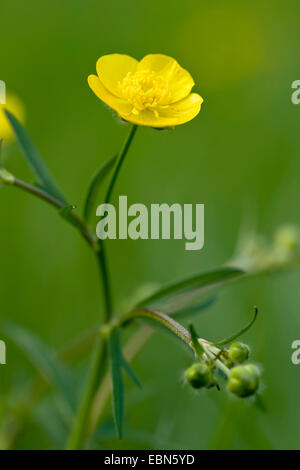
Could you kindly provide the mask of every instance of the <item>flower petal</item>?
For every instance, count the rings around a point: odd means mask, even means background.
[[[194,81],[190,73],[181,67],[176,60],[168,56],[161,54],[149,54],[140,61],[138,65],[138,70],[152,70],[167,80],[169,84],[169,93],[168,95],[162,104],[174,103],[188,96],[191,90],[194,85]]]
[[[157,128],[171,127],[188,122],[194,118],[200,111],[203,100],[200,95],[193,93],[181,101],[171,105],[161,106],[157,108],[158,115],[148,108],[136,114],[132,113],[126,116],[122,116],[126,120],[132,123]]]
[[[113,94],[120,97],[121,95],[119,91],[119,82],[125,77],[128,72],[135,72],[137,68],[138,62],[137,60],[127,55],[121,54],[109,54],[102,57],[98,59],[96,67],[97,73],[100,79],[106,88]]]
[[[95,94],[99,98],[110,107],[116,111],[122,116],[126,116],[131,113],[132,109],[132,105],[124,100],[115,96],[106,89],[101,81],[98,76],[94,75],[90,75],[88,78],[88,83],[90,87]]]
[[[200,112],[201,106],[203,102],[203,98],[199,95],[194,92],[184,99],[171,105],[161,106],[158,108],[159,116],[163,118],[171,119],[176,120],[178,124],[186,122],[192,119]]]

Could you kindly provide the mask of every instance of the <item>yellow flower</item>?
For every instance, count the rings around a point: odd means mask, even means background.
[[[0,139],[3,139],[3,143],[5,144],[13,140],[14,135],[10,124],[7,118],[4,113],[4,109],[6,109],[12,113],[20,122],[24,123],[25,117],[25,111],[24,107],[22,103],[17,96],[12,94],[8,93],[6,95],[6,104],[0,104]]]
[[[100,99],[113,109],[125,120],[135,124],[160,128],[176,126],[192,120],[199,112],[203,101],[202,97],[195,93],[191,93],[194,81],[190,74],[177,63],[173,58],[159,54],[151,54],[146,56],[139,62],[130,56],[119,54],[109,54],[98,59],[96,68],[98,76],[92,74],[88,78],[89,86]]]

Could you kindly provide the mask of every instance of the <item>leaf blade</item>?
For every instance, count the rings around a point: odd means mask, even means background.
[[[189,327],[189,329],[191,337],[191,341],[193,345],[195,351],[199,359],[201,359],[203,355],[204,351],[203,347],[201,345],[198,341],[198,337],[196,332],[192,324],[190,324]]]
[[[1,329],[6,336],[17,345],[27,358],[34,366],[40,375],[48,384],[53,385],[60,394],[67,409],[70,416],[73,412],[72,407],[70,404],[75,405],[72,390],[68,383],[67,372],[63,365],[59,363],[51,349],[41,339],[31,332],[21,326],[10,323],[5,323]]]
[[[216,301],[217,300],[217,296],[213,295],[215,296],[210,297],[206,300],[201,302],[200,304],[198,303],[195,304],[177,311],[173,314],[172,313],[172,318],[179,319],[181,320],[185,318],[189,318],[190,316],[194,316],[200,313],[201,313],[212,306]]]
[[[112,380],[113,394],[113,412],[116,430],[119,439],[122,439],[122,434],[124,414],[124,386],[122,372],[122,367],[121,350],[119,336],[119,332],[118,328],[113,328],[110,334],[109,339],[109,347],[110,367]]]
[[[141,382],[140,381],[131,366],[125,358],[122,352],[122,366],[127,375],[137,387],[142,388]]]
[[[117,155],[114,155],[101,164],[97,170],[92,178],[86,197],[84,208],[84,219],[87,223],[90,219],[92,214],[92,210],[95,204],[96,199],[98,194],[100,190],[101,185],[110,171],[113,167],[117,157]]]
[[[4,110],[5,114],[9,121],[12,127],[16,137],[18,143],[25,157],[33,172],[36,176],[39,182],[51,195],[55,197],[62,202],[66,204],[65,198],[46,165],[43,160],[38,150],[33,142],[22,125],[8,110]]]
[[[82,229],[80,222],[70,216],[70,213],[77,208],[76,207],[75,205],[67,205],[58,210],[60,216],[68,222],[75,227],[80,230]]]
[[[192,304],[196,299],[209,290],[230,282],[244,274],[242,270],[234,268],[221,266],[222,267],[195,275],[167,285],[149,297],[140,302],[138,306],[150,306],[154,308],[157,308],[167,313],[174,313]]]

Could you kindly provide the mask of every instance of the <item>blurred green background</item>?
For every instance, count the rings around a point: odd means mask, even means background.
[[[0,78],[25,104],[27,115],[26,126],[70,201],[81,211],[87,186],[96,167],[119,148],[128,130],[93,94],[87,86],[87,76],[95,71],[96,60],[102,55],[115,52],[130,54],[139,59],[148,53],[163,53],[175,57],[194,77],[197,90],[205,100],[199,117],[173,131],[158,132],[144,127],[139,129],[119,179],[116,194],[128,194],[129,202],[205,203],[205,248],[198,252],[185,252],[184,241],[110,241],[108,245],[114,296],[119,306],[141,285],[149,283],[163,284],[178,277],[223,264],[234,252],[241,223],[250,207],[255,209],[258,231],[269,235],[282,223],[299,221],[299,173],[300,169],[299,108],[291,103],[291,82],[300,78],[299,33],[300,3],[295,0],[276,2],[269,0],[237,1],[187,0],[178,3],[169,0],[100,2],[95,0],[3,1],[1,5],[1,51]],[[135,359],[134,366],[144,385],[141,393],[126,380],[127,402],[124,440],[120,442],[113,437],[111,409],[107,407],[98,448],[162,448],[218,449],[299,448],[300,407],[299,403],[300,367],[291,364],[291,342],[300,337],[300,315],[299,269],[269,278],[262,278],[235,285],[222,291],[214,305],[194,321],[200,336],[211,339],[219,339],[234,332],[249,319],[254,303],[260,307],[259,320],[244,339],[252,345],[253,359],[263,365],[266,414],[216,391],[194,394],[183,385],[182,374],[190,359],[172,340],[158,332]],[[97,271],[92,255],[77,233],[60,218],[53,209],[32,197],[12,188],[2,188],[0,196],[1,228],[0,232],[1,260],[0,279],[1,319],[17,323],[39,335],[54,349],[98,322],[102,304]],[[51,413],[45,403],[37,405],[14,446],[20,449],[58,448],[59,431],[49,429]],[[0,368],[1,404],[14,393],[33,368],[13,343],[7,341],[7,365]],[[6,167],[22,178],[31,181],[31,173],[14,143],[6,152]],[[80,367],[84,376],[88,366],[88,358]]]

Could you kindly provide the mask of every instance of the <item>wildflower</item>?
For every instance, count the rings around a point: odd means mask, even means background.
[[[12,129],[6,116],[5,117],[4,109],[6,109],[12,113],[20,122],[24,123],[25,117],[25,112],[24,107],[19,98],[12,94],[8,93],[6,95],[6,104],[0,104],[0,140],[3,140],[4,144],[13,140],[14,135]]]
[[[98,59],[96,68],[98,76],[92,74],[88,78],[89,86],[100,99],[118,113],[121,118],[134,124],[159,128],[172,127],[190,121],[199,113],[203,100],[201,96],[190,92],[194,85],[194,81],[190,74],[177,63],[173,58],[160,54],[151,54],[146,56],[139,62],[130,56],[119,54],[109,54]]]

